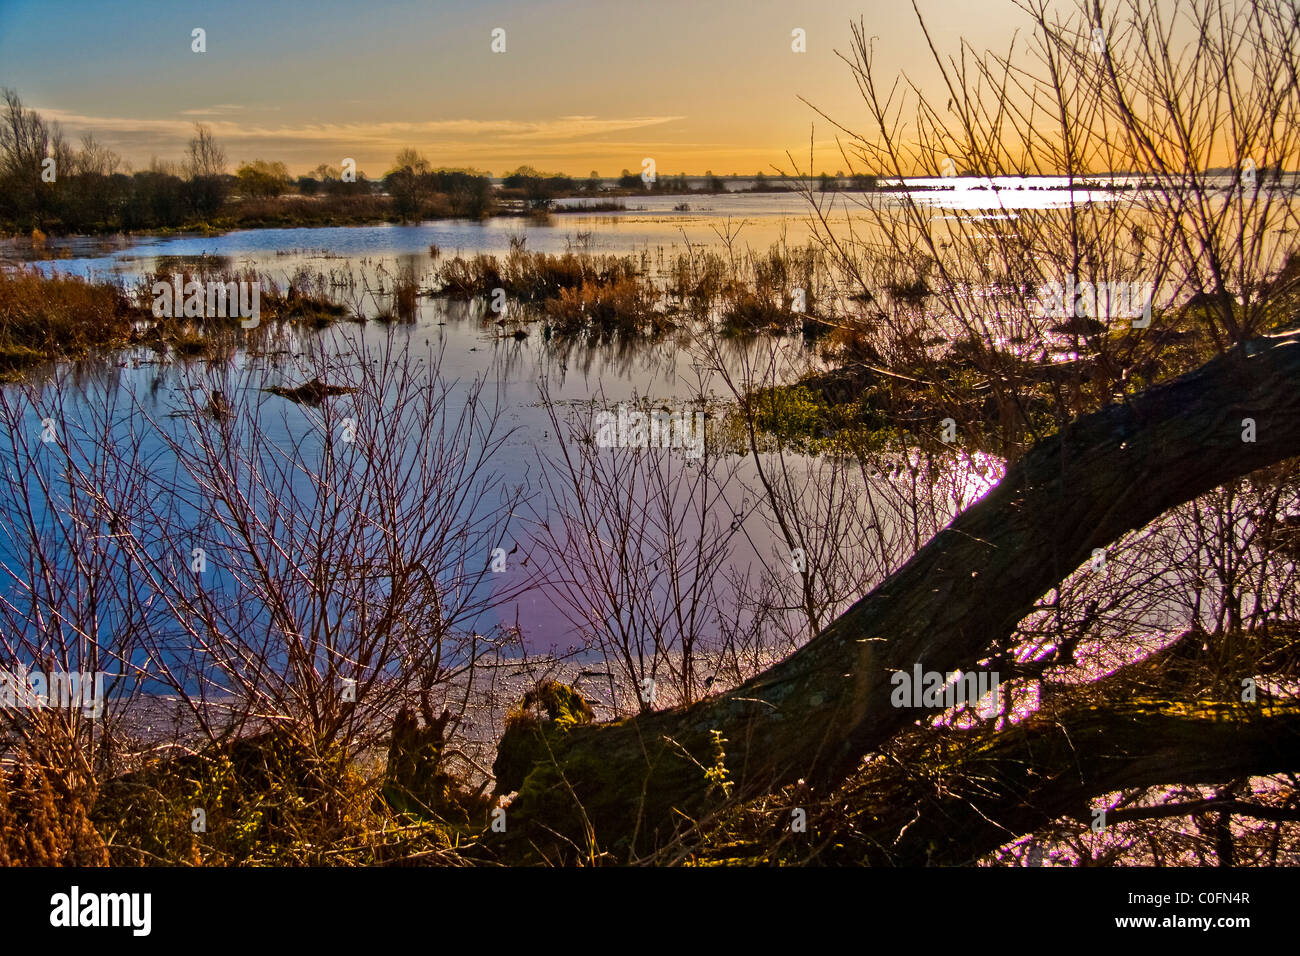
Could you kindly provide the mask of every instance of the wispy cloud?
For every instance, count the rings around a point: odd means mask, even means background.
[[[645,128],[681,120],[683,116],[649,116],[604,118],[580,115],[563,116],[537,121],[506,119],[453,119],[416,122],[380,122],[279,125],[256,124],[221,118],[226,114],[245,109],[235,104],[223,104],[200,109],[181,111],[181,115],[189,117],[214,117],[206,123],[218,137],[237,140],[265,140],[311,142],[353,142],[366,145],[397,145],[466,137],[489,137],[510,141],[562,141]],[[45,108],[41,113],[71,129],[87,129],[97,133],[173,135],[182,140],[190,135],[190,120],[97,116]]]
[[[337,123],[277,123],[263,114],[267,107],[236,104],[215,104],[151,118],[92,114],[68,110],[44,108],[37,104],[36,109],[75,136],[87,130],[130,162],[142,166],[152,157],[181,155],[193,134],[194,122],[204,123],[226,149],[232,166],[258,157],[281,159],[297,170],[311,169],[324,160],[336,166],[342,157],[353,157],[368,174],[382,174],[399,148],[414,147],[428,154],[438,164],[511,168],[521,163],[540,164],[553,168],[632,167],[648,154],[662,157],[674,152],[685,162],[676,139],[682,115],[600,116],[589,114],[565,114],[539,120],[458,118],[421,121],[384,121]]]
[[[241,112],[247,109],[245,105],[235,104],[215,104],[208,107],[183,110],[179,111],[180,115],[187,116],[199,116],[220,115]],[[263,108],[275,111],[280,107]]]

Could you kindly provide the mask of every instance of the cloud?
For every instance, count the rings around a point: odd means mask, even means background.
[[[248,108],[238,104],[216,104],[205,108],[183,110],[179,111],[180,115],[187,116],[200,116],[217,115],[240,112]],[[279,107],[272,107],[273,111]]]
[[[178,156],[184,153],[196,121],[208,126],[227,151],[231,167],[258,157],[285,160],[292,169],[311,169],[324,160],[336,166],[342,156],[353,157],[369,175],[382,174],[399,148],[414,147],[434,158],[436,164],[512,167],[524,162],[590,168],[584,156],[605,165],[635,166],[645,155],[665,155],[681,147],[670,141],[672,125],[686,117],[675,115],[653,115],[609,117],[573,113],[540,120],[459,118],[413,122],[273,123],[258,115],[265,107],[215,104],[157,119],[87,114],[68,110],[37,108],[47,119],[58,122],[75,135],[88,130],[131,163],[141,167],[153,156]]]
[[[360,146],[403,145],[457,138],[490,138],[525,143],[569,140],[651,127],[680,120],[683,116],[649,116],[614,118],[575,115],[537,121],[506,119],[453,119],[416,122],[378,122],[283,125],[254,124],[221,117],[245,108],[234,104],[221,104],[201,109],[180,111],[183,116],[214,117],[206,122],[218,138],[240,141],[258,140],[295,141],[302,143],[354,143]],[[96,116],[55,109],[39,109],[43,115],[72,129],[88,129],[99,135],[151,138],[170,134],[183,143],[191,134],[191,120]]]

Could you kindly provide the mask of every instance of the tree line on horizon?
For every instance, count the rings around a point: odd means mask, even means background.
[[[284,163],[258,160],[240,165],[234,174],[229,173],[226,153],[207,126],[197,123],[184,157],[177,162],[153,158],[148,169],[132,171],[122,158],[86,132],[77,146],[67,140],[59,124],[24,106],[17,92],[5,88],[0,119],[0,230],[11,233],[46,232],[90,233],[171,228],[208,223],[223,213],[232,196],[245,200],[270,200],[295,187],[302,196],[357,197],[372,195],[375,185],[359,172],[354,182],[345,181],[338,169],[322,165],[310,175],[291,180]]]
[[[16,91],[4,88],[0,119],[0,232],[11,234],[97,233],[207,226],[334,225],[373,221],[416,221],[433,218],[483,218],[501,210],[500,200],[512,200],[535,212],[547,210],[555,199],[609,193],[663,194],[716,193],[728,191],[724,178],[705,171],[703,186],[693,186],[685,173],[658,176],[648,183],[627,168],[608,182],[594,170],[584,179],[522,165],[501,177],[499,189],[488,170],[436,167],[414,148],[399,151],[389,172],[375,180],[359,170],[347,177],[339,167],[321,163],[307,174],[293,178],[284,162],[258,159],[242,163],[231,174],[225,150],[205,125],[196,123],[184,157],[177,162],[153,158],[148,169],[134,170],[88,131],[77,146],[66,139],[60,125],[25,106]],[[821,190],[876,188],[874,175],[821,175]],[[759,170],[749,191],[762,192],[787,188]]]

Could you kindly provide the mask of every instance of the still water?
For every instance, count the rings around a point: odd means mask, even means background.
[[[323,331],[286,330],[272,349],[236,352],[211,363],[160,362],[150,349],[35,372],[40,398],[24,417],[22,442],[38,443],[46,407],[61,405],[72,421],[98,422],[103,406],[130,408],[181,441],[194,390],[218,371],[227,388],[257,403],[260,423],[272,443],[310,442],[319,426],[319,413],[261,390],[269,385],[296,386],[316,373],[321,354],[328,377],[347,382],[348,368],[391,349],[438,357],[440,378],[457,384],[480,380],[501,405],[504,439],[491,464],[505,486],[525,487],[537,481],[541,458],[555,453],[561,441],[550,416],[640,400],[679,410],[700,397],[722,404],[733,398],[709,358],[684,334],[653,342],[561,345],[532,324],[522,338],[503,334],[481,302],[459,303],[420,297],[414,322],[391,325],[341,323]],[[0,255],[35,262],[39,268],[132,284],[144,275],[209,261],[284,283],[301,270],[356,277],[381,289],[398,270],[411,270],[425,284],[437,262],[458,255],[505,254],[513,243],[533,252],[583,251],[640,255],[648,264],[687,250],[764,249],[779,241],[792,248],[806,244],[814,232],[808,199],[795,194],[735,194],[634,198],[618,212],[561,212],[544,222],[500,217],[483,222],[439,221],[416,225],[247,230],[220,235],[59,240],[50,243],[49,258],[35,260],[14,245]],[[1073,187],[1067,182],[1038,183],[957,180],[917,182],[916,199],[937,218],[1011,215],[1022,209],[1054,209],[1074,203],[1126,201],[1133,194]],[[529,592],[492,608],[470,623],[479,630],[517,622],[526,646],[537,651],[583,646],[593,635],[541,593]],[[789,376],[818,365],[819,358],[797,337],[732,344],[722,356],[726,372],[736,375],[757,357],[779,355]],[[755,520],[743,528],[728,561],[742,571],[785,561],[769,526]],[[865,204],[897,204],[897,193],[814,195],[831,229],[846,229]],[[754,495],[752,462],[737,460],[738,483],[714,504],[737,526],[747,522],[746,502]],[[999,473],[998,463],[985,461],[955,482],[949,511],[956,511],[984,492]],[[22,575],[23,545],[7,514],[0,516],[0,560]],[[161,435],[141,450],[150,460],[167,458],[167,442]],[[486,515],[500,503],[486,499],[472,506]],[[479,588],[498,587],[490,576]],[[491,560],[486,548],[473,560]]]

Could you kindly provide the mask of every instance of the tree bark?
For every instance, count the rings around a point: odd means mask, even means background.
[[[587,839],[622,858],[647,850],[721,803],[722,794],[748,798],[803,779],[816,788],[831,788],[856,769],[862,758],[927,713],[919,708],[892,706],[890,677],[894,672],[971,670],[1028,615],[1036,600],[1081,565],[1098,548],[1227,481],[1300,453],[1300,331],[1253,340],[1187,374],[1076,421],[1029,450],[984,498],[966,510],[901,568],[792,656],[735,689],[691,706],[548,736],[531,773],[498,781],[498,792],[520,791],[510,813],[514,830],[559,830],[579,844],[577,821]],[[1255,441],[1243,441],[1243,419],[1255,422]]]
[[[1300,704],[1214,702],[1180,703],[1163,700],[1134,700],[1107,704],[1079,703],[1048,715],[1035,715],[983,741],[954,730],[928,734],[924,749],[904,748],[854,782],[852,802],[861,842],[855,842],[853,862],[892,866],[968,865],[1010,841],[1069,816],[1090,827],[1090,799],[1114,791],[1172,784],[1219,784],[1239,776],[1264,775],[1300,768]]]

